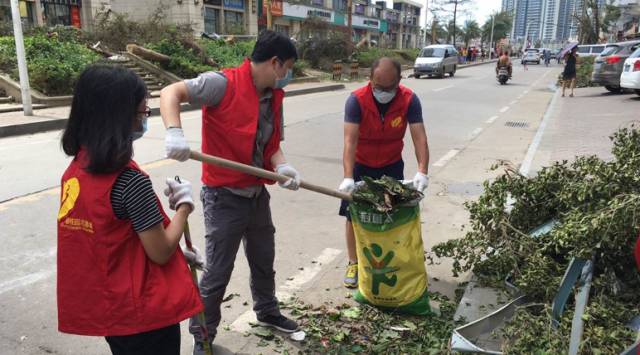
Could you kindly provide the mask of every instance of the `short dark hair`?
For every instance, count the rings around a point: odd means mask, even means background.
[[[82,147],[88,155],[88,164],[85,168],[88,172],[96,174],[103,174],[115,172],[123,168],[133,157],[132,136],[135,118],[140,104],[147,96],[147,89],[143,80],[131,70],[120,66],[99,64],[90,66],[82,72],[76,84],[69,118],[61,140],[62,147],[65,153],[70,156],[76,156]]]
[[[297,60],[298,58],[296,47],[292,41],[286,36],[284,34],[268,30],[260,32],[251,55],[251,60],[256,63],[261,63],[271,59],[276,56],[282,63],[290,59]]]
[[[402,69],[401,65],[399,61],[395,59],[387,57],[382,57],[377,59],[372,63],[370,76],[372,79],[375,71],[379,66],[382,60],[383,61],[390,61],[393,65],[396,70],[398,79],[399,82],[402,77]]]

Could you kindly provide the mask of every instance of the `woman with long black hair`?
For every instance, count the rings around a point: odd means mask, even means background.
[[[179,322],[203,310],[199,294],[191,278],[184,255],[178,247],[187,217],[194,209],[190,184],[183,179],[181,183],[167,178],[170,207],[176,211],[171,221],[165,214],[148,177],[133,160],[133,140],[143,136],[150,111],[146,104],[147,90],[142,79],[129,69],[104,64],[88,67],[80,76],[75,91],[69,119],[62,137],[62,146],[65,153],[74,158],[62,177],[61,205],[58,216],[57,292],[59,331],[72,334],[104,336],[113,354],[142,355],[178,355],[180,350],[180,333]]]

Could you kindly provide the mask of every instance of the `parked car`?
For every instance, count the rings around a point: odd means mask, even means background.
[[[429,45],[431,46],[424,47],[416,59],[414,66],[414,77],[419,79],[421,75],[436,76],[442,78],[447,73],[452,77],[454,76],[457,69],[458,59],[458,53],[454,46],[450,45]]]
[[[539,49],[535,48],[530,48],[525,51],[521,61],[522,63],[523,64],[531,62],[535,62],[536,64],[540,64],[541,58],[541,52]]]
[[[594,66],[591,81],[596,84],[604,86],[608,91],[616,93],[621,91],[620,79],[626,59],[640,47],[640,40],[616,43],[609,46],[594,60]]]
[[[620,78],[620,85],[622,88],[634,90],[636,94],[640,95],[640,47],[628,57],[625,61],[623,67],[623,71]]]
[[[551,59],[558,59],[558,55],[559,56],[561,51],[563,50],[561,49],[553,49],[555,50],[551,50]]]
[[[596,44],[592,45],[579,45],[578,48],[577,55],[580,57],[586,57],[590,56],[595,57],[602,53],[605,50],[606,46],[605,44]]]

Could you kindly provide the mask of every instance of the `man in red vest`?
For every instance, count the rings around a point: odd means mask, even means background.
[[[411,90],[400,84],[401,76],[401,64],[389,58],[381,58],[373,63],[371,71],[371,80],[367,85],[353,92],[346,102],[345,112],[343,165],[344,169],[344,179],[339,188],[342,192],[352,192],[355,187],[355,182],[361,180],[362,175],[380,179],[384,174],[399,180],[404,180],[404,163],[402,159],[403,141],[407,127],[411,133],[418,165],[418,170],[413,180],[413,187],[422,192],[428,187],[428,176],[429,151],[420,102],[418,98]],[[354,233],[349,214],[347,210],[348,204],[343,201],[339,214],[346,217],[346,238],[349,260],[344,281],[345,287],[354,288],[358,286],[356,245]]]
[[[265,30],[258,38],[251,56],[241,66],[219,72],[206,72],[194,79],[173,84],[162,90],[160,106],[162,118],[167,129],[165,143],[167,157],[181,161],[189,159],[190,149],[181,128],[180,102],[202,105],[202,152],[208,154],[269,170],[291,177],[282,187],[294,190],[298,188],[300,178],[298,173],[286,160],[280,145],[283,127],[282,118],[283,87],[290,81],[297,54],[294,44],[283,34]],[[272,182],[224,168],[202,164],[202,189],[201,196],[205,218],[207,263],[199,286],[204,305],[208,332],[212,341],[221,318],[220,305],[232,273],[236,254],[242,240],[251,271],[251,288],[255,311],[260,324],[273,327],[285,332],[295,332],[299,324],[281,315],[275,294],[274,265],[275,248],[274,241],[275,229],[272,222],[269,202],[270,196],[264,185]],[[190,331],[195,337],[194,354],[202,354],[204,341],[200,336],[200,330],[196,318],[190,321]]]

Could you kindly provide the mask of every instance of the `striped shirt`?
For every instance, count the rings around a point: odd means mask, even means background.
[[[149,177],[144,175],[138,171],[128,168],[118,176],[112,188],[110,197],[113,211],[116,217],[123,220],[131,220],[134,230],[139,233],[152,227],[163,221],[163,217],[158,206],[158,202]]]

